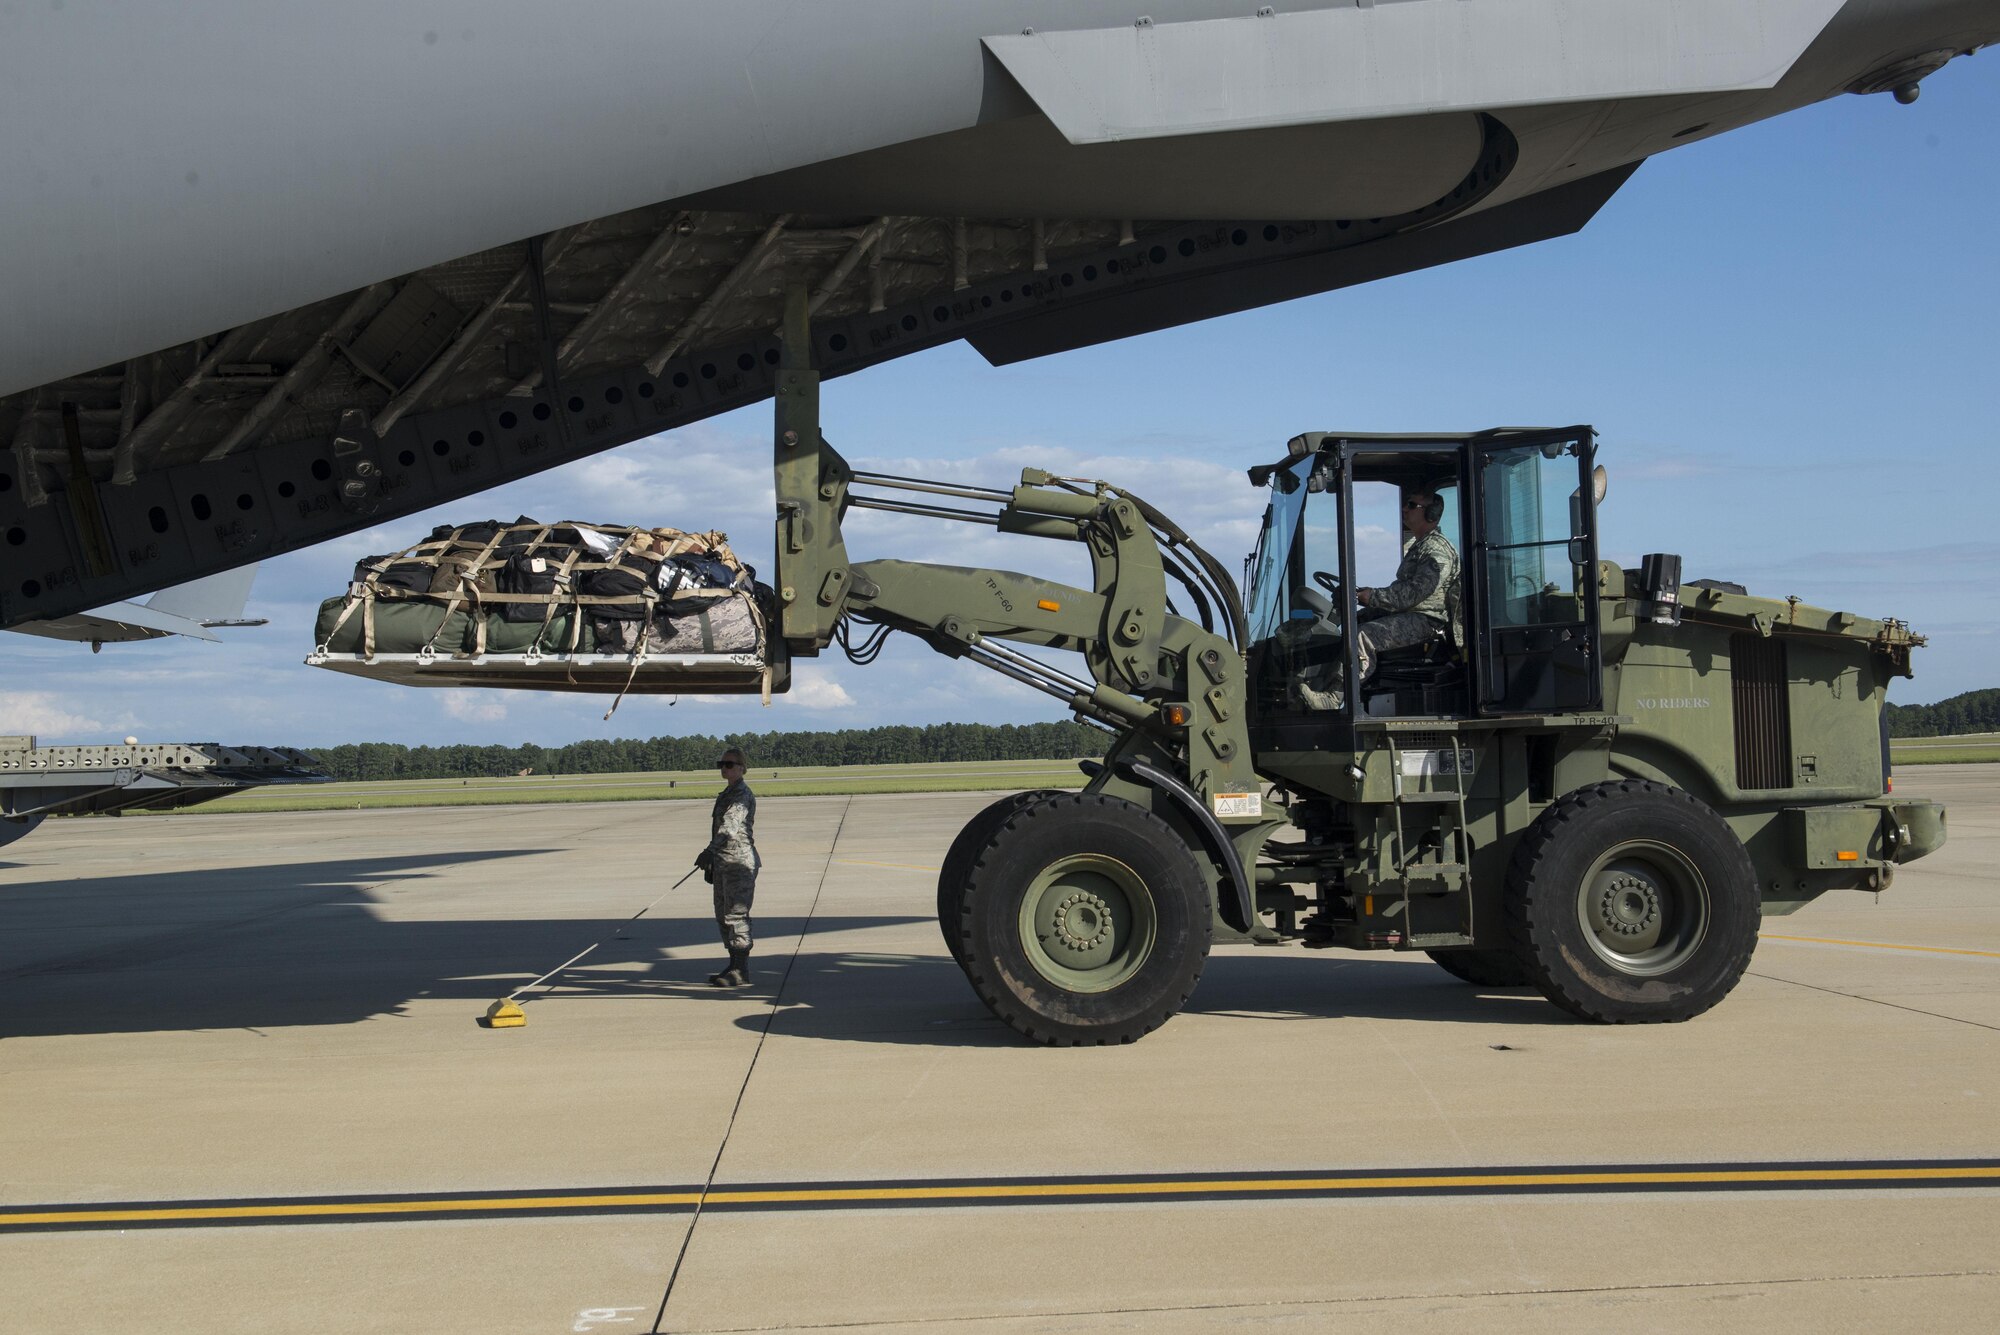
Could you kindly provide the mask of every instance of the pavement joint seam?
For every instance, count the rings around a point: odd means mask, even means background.
[[[1436,1302],[1519,1297],[1534,1298],[1626,1293],[1652,1294],[1750,1287],[1893,1282],[2000,1277],[2000,1270],[1975,1269],[1932,1272],[1888,1272],[1859,1275],[1800,1275],[1728,1280],[1662,1282],[1647,1284],[1475,1290],[1413,1294],[1394,1293],[1318,1298],[1273,1299],[1255,1302],[1092,1308],[1028,1313],[998,1312],[946,1317],[899,1318],[699,1328],[684,1335],[757,1335],[761,1332],[948,1326],[981,1323],[1042,1321],[1074,1317],[1160,1315],[1182,1312],[1254,1311],[1294,1307],[1339,1307],[1370,1303]]]
[[[1956,1016],[1940,1013],[1864,995],[1754,971],[1750,971],[1750,976],[1887,1007],[1932,1018],[1936,1018],[2000,1033],[2000,1026]]]
[[[2000,959],[2000,952],[1897,943],[1889,943],[1833,938],[1760,933],[1759,940],[1862,948]]]
[[[854,799],[850,795],[843,806],[828,848],[814,896],[797,935],[793,951],[772,997],[763,1029],[746,1070],[722,1137],[685,1232],[651,1329],[658,1334],[709,1194],[730,1140],[750,1082],[779,1010],[786,987],[809,932],[838,848],[838,843]]]

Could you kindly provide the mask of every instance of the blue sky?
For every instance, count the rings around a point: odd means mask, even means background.
[[[1681,552],[1689,575],[1738,579],[1755,592],[1907,619],[1932,642],[1891,698],[1916,703],[2000,683],[2000,540],[1991,508],[2000,474],[1995,325],[2000,299],[1992,219],[2000,213],[2000,54],[1986,53],[1933,75],[1915,107],[1849,96],[1652,159],[1578,236],[1005,369],[957,343],[828,384],[827,435],[854,460],[1005,485],[1028,463],[1118,479],[1172,512],[1235,569],[1262,507],[1241,474],[1301,429],[1462,430],[1501,424],[1596,424],[1613,484],[1602,518],[1606,554],[1632,564],[1647,551]],[[351,680],[301,666],[317,599],[340,592],[355,557],[408,545],[435,521],[427,515],[265,563],[250,608],[273,623],[215,646],[181,641],[88,648],[0,636],[0,732],[36,732],[47,741],[97,741],[112,736],[324,745],[344,741],[559,743],[590,737],[1059,717],[1053,703],[909,643],[865,671],[837,659],[805,665],[796,694],[765,709],[754,700],[631,699],[606,723],[601,700],[527,693],[422,691]],[[748,559],[768,564],[767,407],[753,408],[612,452],[438,511],[439,520],[533,515],[730,530]],[[853,527],[855,554],[1000,564],[1073,580],[1072,553],[938,525],[870,516]]]

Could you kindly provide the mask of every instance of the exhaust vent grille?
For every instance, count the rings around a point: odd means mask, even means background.
[[[1732,696],[1737,785],[1741,789],[1785,789],[1793,786],[1786,646],[1781,639],[1741,633],[1731,638]]]

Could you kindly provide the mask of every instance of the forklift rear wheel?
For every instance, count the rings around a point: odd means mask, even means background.
[[[1154,814],[1130,802],[1097,793],[1057,796],[1026,806],[1006,818],[973,859],[962,907],[967,978],[995,1015],[1025,1037],[1050,1045],[1129,1043],[1156,1028],[1180,1009],[1198,981],[1209,950],[1212,913],[1207,879],[1182,838]]]
[[[1526,967],[1513,951],[1502,949],[1452,949],[1426,951],[1429,957],[1453,977],[1475,986],[1505,988],[1533,986],[1533,981]]]
[[[975,858],[1005,821],[1021,809],[1048,798],[1062,795],[1062,790],[1032,790],[1008,795],[984,808],[966,824],[952,842],[942,863],[937,884],[937,907],[940,930],[948,950],[960,967],[965,964],[962,906],[967,877]]]
[[[1583,788],[1559,800],[1532,826],[1514,857],[1508,884],[1509,925],[1519,954],[1535,981],[1553,1003],[1583,1018],[1608,1024],[1684,1021],[1712,1007],[1732,990],[1747,967],[1757,940],[1760,909],[1753,866],[1743,845],[1720,816],[1689,793],[1650,781],[1628,780]]]

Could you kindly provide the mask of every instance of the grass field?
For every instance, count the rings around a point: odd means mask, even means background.
[[[1936,763],[1985,763],[2000,762],[2000,732],[1942,737],[1892,739],[1892,762],[1897,765]]]
[[[681,772],[359,782],[256,789],[195,808],[205,814],[218,813],[637,800],[710,800],[721,786],[714,770]],[[996,761],[925,764],[802,768],[753,767],[748,778],[759,796],[1079,788],[1084,778],[1075,761]]]
[[[204,813],[226,813],[645,800],[708,800],[717,791],[718,779],[712,770],[682,772],[363,782],[256,789],[194,809]],[[749,776],[756,791],[765,796],[1079,788],[1084,780],[1074,761],[996,761],[808,768],[754,768]],[[1897,739],[1891,745],[1895,765],[2000,762],[2000,733],[1946,738]]]

